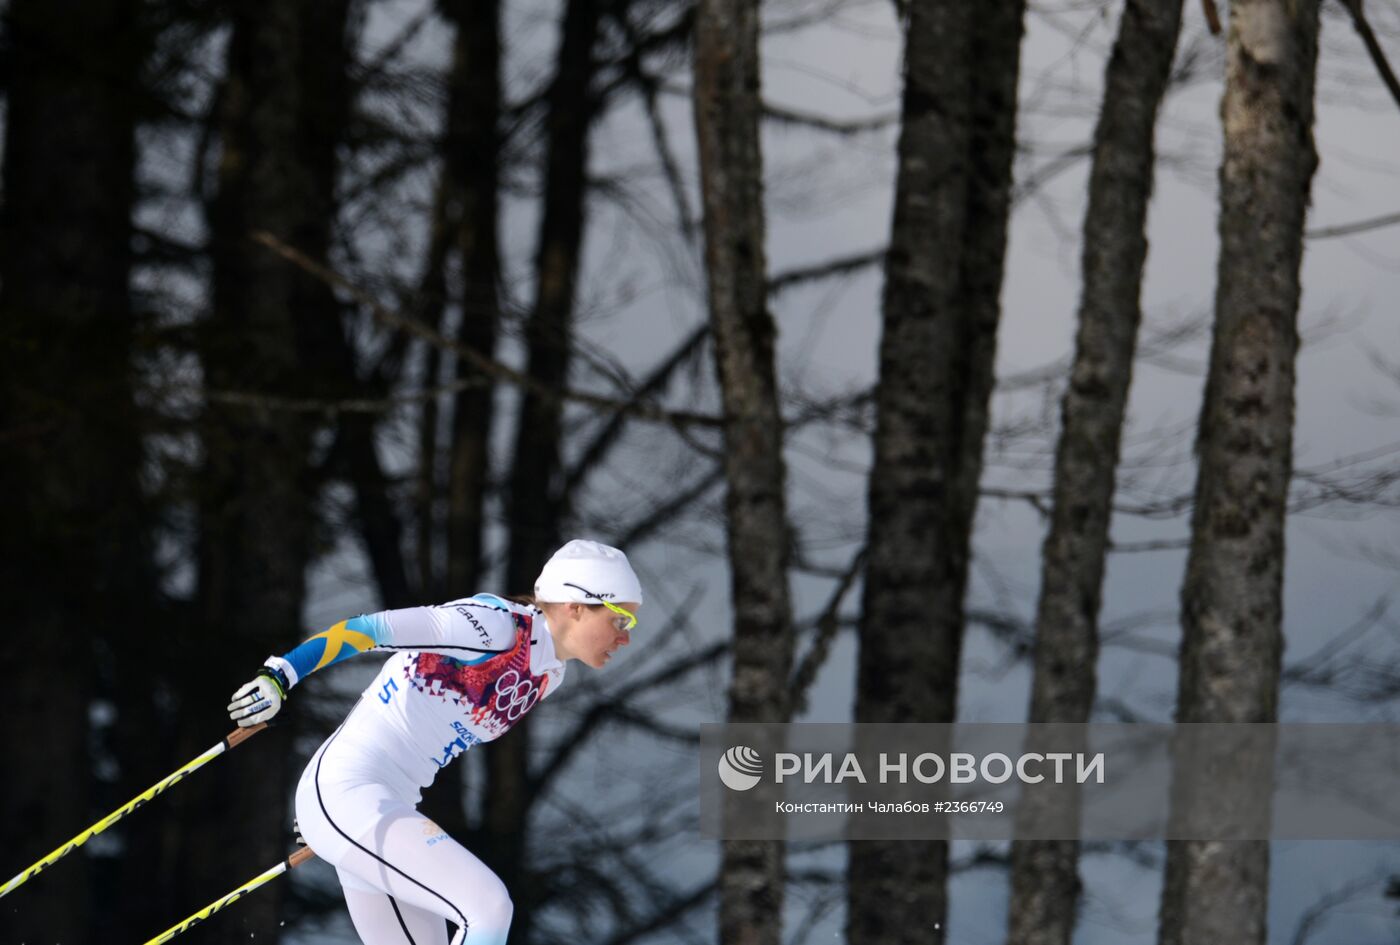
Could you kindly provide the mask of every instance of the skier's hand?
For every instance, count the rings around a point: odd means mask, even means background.
[[[235,692],[227,708],[231,719],[241,727],[248,727],[271,720],[277,714],[286,698],[287,688],[277,672],[269,668],[263,668],[255,678]]]

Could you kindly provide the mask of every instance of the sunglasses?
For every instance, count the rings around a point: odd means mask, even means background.
[[[637,616],[631,612],[578,585],[567,582],[563,582],[565,586],[571,587],[597,601],[603,606],[614,613],[626,618],[627,622],[623,629],[629,631],[637,625]]]

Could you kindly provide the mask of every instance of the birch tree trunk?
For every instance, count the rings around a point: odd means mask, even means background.
[[[1044,546],[1029,721],[1087,723],[1095,699],[1099,612],[1117,462],[1140,316],[1140,293],[1147,246],[1145,224],[1153,183],[1155,122],[1167,85],[1180,27],[1182,0],[1131,0],[1125,4],[1116,41],[1106,71],[1104,97],[1096,131],[1083,238],[1082,285],[1075,359],[1062,405],[1062,427],[1056,458],[1051,524]],[[1076,841],[1027,841],[1013,844],[1008,945],[1070,945],[1080,892]],[[1048,807],[1021,806],[1017,815],[1026,819],[1054,816],[1078,819],[1078,796],[1068,791],[1063,798],[1045,796]]]
[[[766,300],[765,227],[760,133],[759,12],[756,0],[701,0],[696,12],[693,104],[700,166],[710,317],[724,417],[727,537],[735,618],[732,679],[727,718],[737,722],[782,722],[790,716],[787,693],[794,644],[787,574],[789,535],[785,496],[782,424],[777,391],[774,324]],[[784,875],[783,846],[780,842],[729,841],[724,844],[720,883],[720,941],[726,945],[779,945],[781,938]]]
[[[1282,644],[1282,587],[1286,501],[1290,476],[1303,230],[1317,156],[1312,134],[1320,0],[1236,0],[1231,9],[1223,105],[1224,153],[1220,174],[1219,255],[1212,353],[1197,439],[1199,467],[1186,576],[1182,591],[1182,641],[1177,716],[1179,722],[1270,722],[1276,720]],[[1202,945],[1224,941],[1261,945],[1267,940],[1268,848],[1266,841],[1169,842],[1159,933],[1161,945]]]
[[[103,814],[91,774],[89,709],[97,692],[96,646],[144,648],[157,588],[140,485],[143,451],[133,389],[134,322],[129,290],[138,75],[146,47],[135,4],[126,0],[14,0],[6,10],[7,83],[0,235],[0,490],[4,510],[0,533],[0,594],[10,629],[0,641],[0,668],[7,682],[3,751],[5,775],[0,781],[0,843],[7,877],[44,855]],[[4,938],[18,942],[88,942],[112,924],[101,910],[110,904],[95,863],[80,850],[4,901]]]
[[[317,259],[325,258],[334,219],[335,148],[340,128],[319,110],[333,107],[329,86],[344,75],[349,0],[253,1],[234,9],[221,128],[219,191],[210,213],[213,259],[213,313],[204,328],[202,356],[207,387],[292,395],[324,395],[306,366],[326,363],[318,339],[339,328],[334,298],[324,285],[251,240],[261,230]],[[209,405],[202,420],[204,459],[200,495],[198,595],[199,643],[188,648],[188,704],[209,699],[209,649],[250,673],[269,653],[282,652],[300,631],[316,491],[308,463],[313,421],[296,413]],[[201,791],[171,795],[186,813],[178,870],[183,901],[206,901],[210,890],[227,884],[227,863],[273,863],[285,854],[288,837],[279,829],[290,785],[289,746],[275,730],[260,749],[265,762],[255,779],[216,778],[201,783]],[[271,888],[248,902],[231,921],[211,923],[205,934],[211,942],[247,942],[250,934],[276,936],[282,892]],[[191,757],[207,739],[202,713],[190,713],[180,746]]]
[[[950,722],[955,719],[966,579],[993,368],[1010,189],[1023,2],[999,0],[976,8],[963,4],[911,4],[909,12],[895,213],[886,271],[874,459],[869,488],[869,547],[861,622],[855,715],[858,722]],[[938,841],[854,841],[849,848],[847,938],[852,945],[941,944],[946,933],[947,847]]]

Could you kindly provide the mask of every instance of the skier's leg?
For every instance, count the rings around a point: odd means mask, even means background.
[[[377,779],[374,766],[353,755],[331,757],[342,729],[322,746],[304,772],[296,794],[296,815],[304,838],[319,857],[397,901],[439,916],[458,927],[452,945],[504,945],[514,908],[504,884],[485,864],[425,818],[404,797],[404,788],[396,790]]]
[[[440,916],[458,928],[452,945],[504,945],[514,908],[503,882],[482,862],[408,804],[384,805],[378,822],[357,837],[350,838],[351,849],[336,862],[337,869],[407,905]]]
[[[338,869],[337,873],[341,881],[347,907],[356,931],[364,945],[448,945],[447,925],[442,916],[399,901],[350,874]]]

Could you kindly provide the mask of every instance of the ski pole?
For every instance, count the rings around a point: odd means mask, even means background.
[[[0,886],[0,897],[4,896],[111,826],[208,762],[265,728],[267,723],[260,723],[254,726],[238,728],[216,745],[79,834]]]
[[[149,940],[145,945],[162,945],[203,921],[210,916],[231,904],[290,869],[312,858],[316,854],[308,847],[303,846],[275,866],[167,930],[158,936]]]

